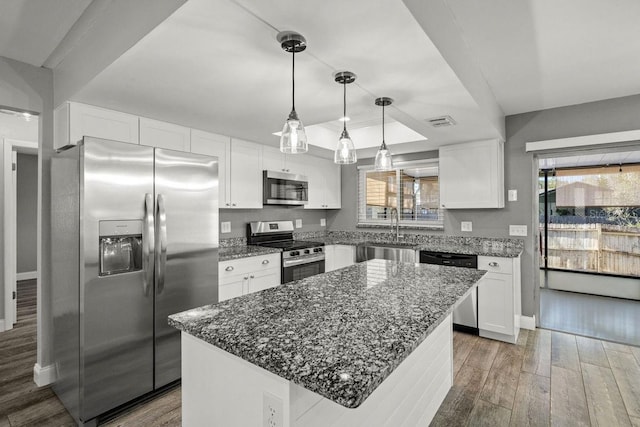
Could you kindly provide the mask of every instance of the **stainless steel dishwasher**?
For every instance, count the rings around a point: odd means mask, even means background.
[[[466,299],[462,301],[459,305],[453,312],[453,319],[454,329],[461,331],[479,335],[478,320],[477,287]],[[477,256],[473,255],[449,253],[426,251],[420,251],[419,259],[421,263],[462,267],[477,269]]]

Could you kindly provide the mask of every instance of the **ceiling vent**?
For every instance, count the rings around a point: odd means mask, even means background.
[[[456,124],[456,121],[450,116],[446,115],[444,116],[437,117],[431,118],[426,120],[430,125],[436,128],[443,127],[452,126]]]

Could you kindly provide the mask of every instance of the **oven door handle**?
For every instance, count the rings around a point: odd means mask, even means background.
[[[301,258],[299,258],[292,260],[286,260],[288,259],[283,260],[283,268],[295,266],[303,264],[307,264],[315,262],[324,261],[326,256],[322,255],[317,255],[319,256],[313,256]]]

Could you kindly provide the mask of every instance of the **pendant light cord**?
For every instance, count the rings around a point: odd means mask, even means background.
[[[383,101],[382,106],[382,130],[383,138],[382,142],[386,147],[385,138],[385,104]]]
[[[296,46],[294,45],[292,49],[292,111],[295,111],[295,56]]]
[[[347,132],[346,131],[346,80],[343,80],[343,131]]]

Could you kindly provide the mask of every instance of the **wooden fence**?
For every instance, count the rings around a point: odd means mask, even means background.
[[[548,233],[548,266],[552,268],[613,274],[629,276],[640,276],[640,228],[602,224],[549,224]],[[544,233],[542,226],[540,232]]]

